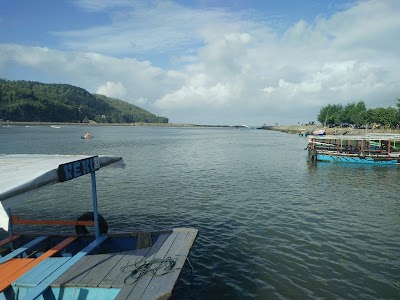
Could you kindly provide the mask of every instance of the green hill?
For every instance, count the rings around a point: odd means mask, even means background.
[[[168,118],[157,116],[145,110],[121,100],[107,97],[103,95],[91,94],[82,88],[66,84],[47,84],[38,82],[26,81],[12,81],[0,79],[0,120],[8,120],[16,122],[85,122],[89,120],[93,120],[99,123],[132,123],[136,122],[151,123],[168,123]]]

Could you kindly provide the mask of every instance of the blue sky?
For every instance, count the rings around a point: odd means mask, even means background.
[[[342,0],[334,1],[312,0],[305,1],[207,0],[146,1],[142,0],[77,0],[73,1],[35,0],[1,0],[0,5],[0,78],[71,84],[84,88],[92,93],[98,93],[124,100],[159,115],[168,117],[172,123],[235,125],[290,124],[304,123],[316,119],[321,107],[330,104],[344,104],[364,100],[369,108],[395,106],[400,95],[400,67],[398,51],[400,44],[400,0]]]

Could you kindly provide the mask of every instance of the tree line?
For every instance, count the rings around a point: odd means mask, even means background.
[[[321,108],[317,120],[326,126],[334,125],[335,126],[346,124],[344,125],[353,125],[357,128],[361,128],[367,125],[370,126],[390,128],[398,127],[400,123],[400,99],[397,99],[397,108],[392,107],[384,108],[380,107],[371,109],[367,109],[366,105],[364,101],[350,103],[344,106],[340,104],[330,104]]]
[[[155,115],[139,107],[118,99],[106,97],[104,95],[92,94],[82,88],[66,84],[47,84],[38,82],[18,80],[20,81],[14,81],[0,79],[0,120],[6,121],[7,120],[19,122],[87,122],[91,120],[101,123],[132,123],[136,122],[151,123],[168,123],[168,118]]]

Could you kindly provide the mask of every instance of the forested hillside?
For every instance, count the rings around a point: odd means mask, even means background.
[[[136,106],[120,100],[96,94],[91,94],[87,91],[78,87],[66,84],[47,84],[38,82],[26,81],[11,81],[2,79],[0,82],[0,120],[8,120],[18,122],[85,122],[93,120],[99,123],[131,123],[135,122],[156,123],[168,123],[168,118],[157,116]]]

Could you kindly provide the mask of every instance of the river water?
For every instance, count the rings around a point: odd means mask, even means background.
[[[399,166],[365,166],[328,163],[312,163],[307,160],[306,139],[297,135],[264,130],[224,128],[178,128],[162,127],[64,126],[57,128],[46,126],[20,126],[0,127],[0,153],[85,154],[90,155],[111,154],[123,157],[127,165],[124,170],[106,169],[97,172],[99,211],[108,220],[110,231],[153,230],[175,227],[195,227],[200,231],[189,258],[194,270],[184,269],[174,291],[174,299],[400,299],[400,227]],[[75,180],[40,190],[15,208],[23,218],[74,218],[91,209],[90,175]],[[86,130],[90,130],[93,140],[81,140]]]

